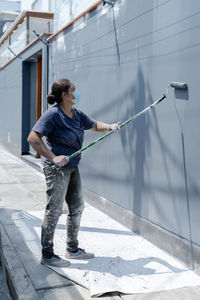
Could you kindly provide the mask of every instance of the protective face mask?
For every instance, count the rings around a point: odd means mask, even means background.
[[[80,92],[76,89],[73,93],[73,96],[76,98],[73,100],[76,104],[77,103],[80,101]]]

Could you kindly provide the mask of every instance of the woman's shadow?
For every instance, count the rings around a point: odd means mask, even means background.
[[[150,275],[156,274],[175,273],[180,273],[186,270],[175,267],[164,260],[156,257],[149,257],[139,258],[132,260],[126,260],[118,256],[116,257],[95,257],[94,259],[90,260],[86,263],[82,264],[74,263],[68,268],[72,268],[83,269],[87,272],[93,271],[103,273],[108,273],[120,278],[120,277],[127,276],[132,277]]]

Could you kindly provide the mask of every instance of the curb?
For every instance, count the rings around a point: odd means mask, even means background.
[[[21,300],[37,300],[41,299],[39,295],[34,288],[31,281],[29,276],[26,271],[11,242],[2,223],[0,221],[0,227],[2,243],[2,250],[6,273],[6,277],[11,296],[14,298],[12,299]]]

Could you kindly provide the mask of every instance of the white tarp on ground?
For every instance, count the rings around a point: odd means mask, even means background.
[[[141,237],[133,233],[98,210],[86,204],[85,210],[83,214],[79,236],[80,247],[88,250],[86,251],[95,253],[95,258],[88,260],[71,260],[71,266],[64,268],[52,268],[53,270],[86,288],[90,289],[91,296],[99,296],[107,292],[118,291],[124,293],[146,293],[189,286],[196,286],[200,285],[200,277],[173,258]],[[24,212],[26,211],[12,214],[13,220],[18,228],[32,254],[36,256],[39,264],[40,258],[40,227],[42,222],[44,211]],[[55,244],[55,253],[63,257],[65,253],[65,234],[66,214],[63,214],[58,223],[54,240]]]

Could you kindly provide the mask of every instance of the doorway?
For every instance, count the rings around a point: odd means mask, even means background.
[[[36,121],[40,118],[42,110],[42,55],[36,55],[38,56],[29,58],[27,61],[23,62],[22,71],[22,150],[22,154],[30,154],[37,158],[40,158],[40,155],[37,153],[35,151],[27,141],[27,138]]]

